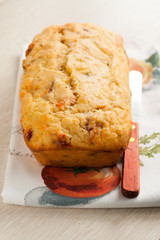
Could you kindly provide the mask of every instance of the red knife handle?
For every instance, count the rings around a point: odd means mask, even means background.
[[[125,151],[124,156],[123,168],[122,179],[122,193],[125,197],[130,198],[134,198],[138,196],[140,191],[140,180],[139,161],[139,128],[138,123],[136,123],[134,122],[132,126],[132,134],[129,143],[128,147]]]

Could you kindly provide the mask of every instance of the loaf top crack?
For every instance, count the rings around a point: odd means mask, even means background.
[[[24,137],[29,148],[35,151],[53,149],[61,149],[63,148],[91,150],[96,151],[118,151],[126,148],[131,134],[131,128],[132,124],[131,117],[131,96],[129,88],[129,76],[128,59],[124,50],[122,38],[117,34],[107,31],[102,28],[89,24],[69,23],[63,26],[51,26],[47,28],[40,34],[36,35],[26,51],[26,58],[23,62],[24,73],[22,79],[20,92],[21,110],[21,122],[23,129]]]

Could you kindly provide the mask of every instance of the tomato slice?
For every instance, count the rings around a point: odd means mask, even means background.
[[[121,180],[121,174],[120,169],[116,166],[109,168],[67,168],[47,167],[47,166],[43,168],[42,173],[42,177],[46,186],[51,190],[56,193],[66,196],[71,197],[78,198],[97,197],[105,194],[111,191],[118,186]]]

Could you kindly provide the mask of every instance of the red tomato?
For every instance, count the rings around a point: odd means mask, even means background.
[[[111,191],[116,187],[118,186],[121,180],[121,173],[118,167],[116,166],[115,166],[111,168],[93,168],[73,168],[75,169],[69,168],[46,167],[43,168],[42,173],[42,177],[46,186],[51,190],[54,192],[65,196],[77,198],[83,198],[100,196],[105,194]]]

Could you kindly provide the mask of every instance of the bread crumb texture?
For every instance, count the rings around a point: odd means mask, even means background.
[[[33,41],[29,46],[26,52],[26,58],[23,62],[24,73],[22,79],[20,92],[21,110],[21,123],[24,130],[24,137],[27,144],[31,150],[38,151],[61,149],[65,148],[98,151],[119,151],[126,148],[131,134],[131,128],[132,124],[131,119],[130,103],[131,99],[129,87],[129,75],[128,60],[123,45],[123,41],[119,35],[90,24],[69,23],[63,26],[51,26],[47,28],[40,34],[34,37]]]

